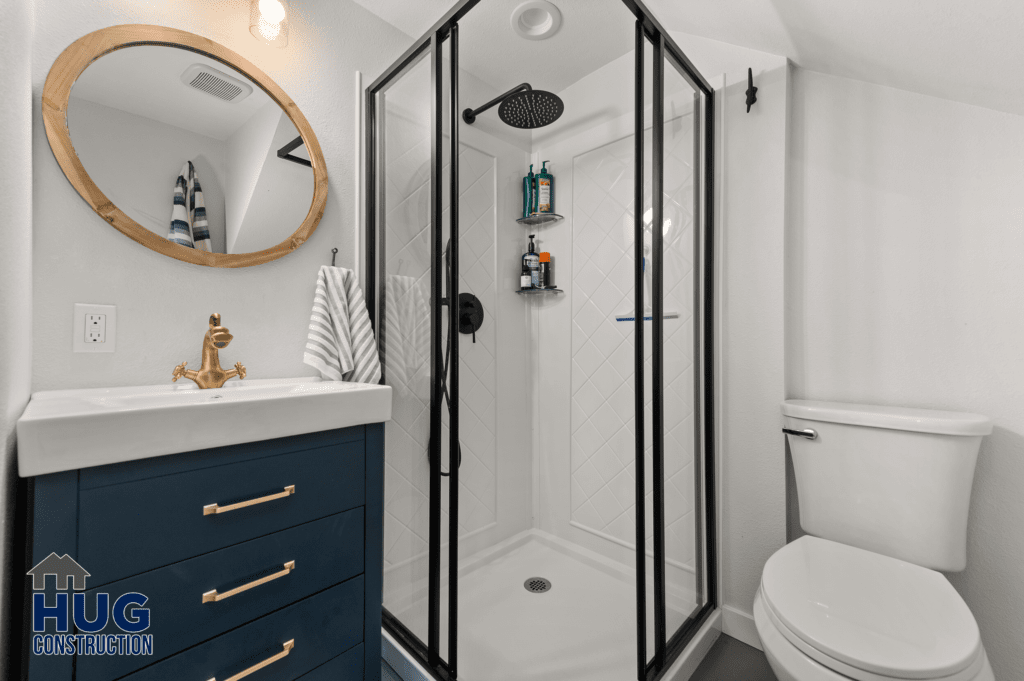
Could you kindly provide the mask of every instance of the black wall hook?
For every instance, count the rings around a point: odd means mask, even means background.
[[[748,88],[746,91],[746,110],[748,114],[753,104],[757,102],[757,99],[756,95],[758,88],[754,86],[753,82],[752,69],[748,67]]]
[[[334,267],[335,265],[336,260],[336,256],[338,252],[338,248],[332,248],[331,253],[332,251],[332,261],[331,266]]]

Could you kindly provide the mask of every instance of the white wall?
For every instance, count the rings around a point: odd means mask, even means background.
[[[970,411],[993,417],[996,430],[983,442],[975,478],[969,528],[967,570],[949,577],[976,616],[995,672],[998,678],[1016,678],[1024,664],[1024,495],[1024,357],[1020,342],[1024,332],[1024,222],[1020,199],[1024,180],[1024,118],[907,92],[797,69],[794,73],[787,260],[787,392],[790,397]]]
[[[225,182],[226,235],[227,253],[239,253],[235,246],[241,232],[242,224],[250,205],[250,201],[270,149],[272,140],[282,116],[282,111],[276,102],[270,102],[262,107],[226,141],[226,166],[228,170]]]
[[[237,237],[234,242],[232,253],[254,252],[270,248],[285,240],[291,233],[291,225],[300,224],[305,217],[313,200],[314,176],[312,168],[279,158],[277,154],[278,149],[293,141],[300,133],[285,112],[275,104],[278,122],[270,129],[269,144],[265,155],[259,162],[259,176],[250,196]]]
[[[0,205],[3,211],[3,246],[0,250],[0,317],[4,321],[0,328],[0,640],[4,648],[9,636],[8,625],[12,607],[6,598],[11,591],[9,580],[12,574],[12,522],[16,473],[14,426],[28,400],[31,386],[32,332],[32,159],[31,136],[32,116],[30,55],[34,16],[31,3],[3,2],[0,6],[0,88],[5,103],[0,109],[0,146],[4,151],[4,161],[0,168]],[[9,654],[0,654],[0,678],[8,678]]]
[[[752,617],[752,605],[766,560],[786,543],[785,524],[786,495],[784,455],[779,404],[784,398],[784,277],[785,177],[789,82],[789,67],[784,58],[676,32],[672,36],[705,76],[725,75],[725,92],[717,96],[717,106],[724,107],[724,123],[718,153],[722,171],[718,210],[720,222],[718,297],[719,301],[718,452],[720,464],[720,532],[723,615],[723,631],[751,645],[760,647]],[[753,68],[758,101],[748,114],[744,103],[748,67]]]
[[[32,50],[32,80],[34,107],[34,329],[36,336],[33,390],[121,385],[157,384],[169,381],[171,368],[184,360],[197,361],[208,314],[219,311],[235,338],[224,359],[247,364],[249,378],[308,376],[314,372],[301,361],[318,266],[330,262],[330,248],[339,247],[338,265],[353,268],[353,163],[355,102],[351,85],[354,70],[377,76],[409,45],[409,38],[350,1],[292,3],[290,43],[284,50],[264,45],[248,33],[248,4],[169,0],[140,3],[124,0],[100,3],[84,0],[35,0],[39,29]],[[270,75],[301,108],[317,135],[327,161],[329,192],[323,220],[309,241],[294,253],[267,265],[236,270],[206,268],[172,260],[143,248],[109,226],[89,208],[66,181],[49,148],[40,120],[39,105],[43,83],[52,63],[66,46],[89,31],[123,23],[157,24],[188,30],[213,39],[240,53]],[[115,354],[75,354],[71,352],[72,306],[76,301],[118,305],[118,348]],[[28,164],[19,164],[18,173],[24,173]]]
[[[169,232],[175,184],[184,163],[191,160],[197,171],[207,211],[212,250],[219,253],[225,253],[225,212],[224,187],[226,176],[224,142],[155,120],[78,98],[72,97],[68,109],[68,127],[77,154],[92,179],[113,203],[144,227],[165,239]]]

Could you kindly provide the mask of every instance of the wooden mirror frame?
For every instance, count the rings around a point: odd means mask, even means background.
[[[328,179],[324,157],[313,130],[295,103],[269,76],[235,52],[211,40],[185,31],[153,25],[138,24],[108,27],[83,36],[67,47],[55,61],[45,81],[42,98],[42,117],[48,141],[57,161],[68,180],[95,212],[119,231],[149,249],[178,260],[211,267],[247,267],[273,261],[295,250],[311,236],[322,218],[328,189]],[[143,45],[159,45],[188,50],[214,59],[246,75],[285,111],[297,129],[309,154],[314,176],[313,197],[309,211],[303,222],[293,234],[277,245],[261,251],[241,254],[224,254],[201,251],[176,244],[142,226],[118,208],[91,179],[74,149],[67,123],[67,110],[72,87],[86,68],[99,58],[116,50]],[[169,200],[172,187],[168,187]]]

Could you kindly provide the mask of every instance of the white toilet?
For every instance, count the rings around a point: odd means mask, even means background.
[[[836,403],[792,400],[783,403],[784,425],[792,452],[802,527],[808,534],[777,551],[766,563],[754,608],[755,623],[767,657],[780,681],[891,681],[895,680],[994,681],[975,620],[963,600],[939,571],[960,571],[966,567],[966,527],[973,476],[981,439],[992,431],[991,421],[980,415]]]

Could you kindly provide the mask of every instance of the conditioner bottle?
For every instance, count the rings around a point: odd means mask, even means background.
[[[537,196],[535,212],[539,214],[551,213],[555,213],[555,190],[554,177],[546,170],[546,164],[550,161],[544,161],[541,172],[537,174],[535,179]]]

